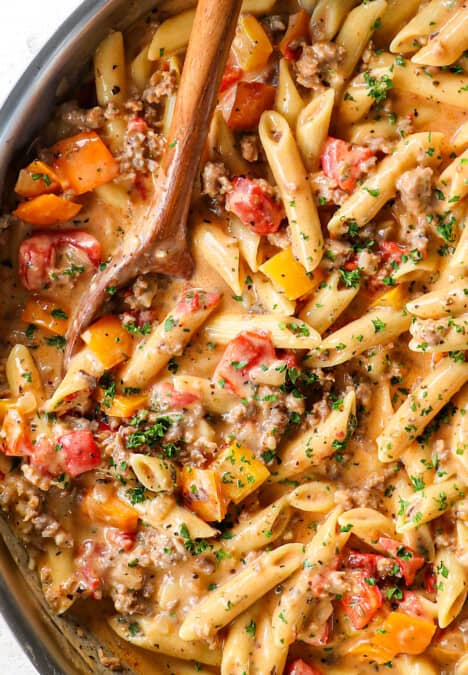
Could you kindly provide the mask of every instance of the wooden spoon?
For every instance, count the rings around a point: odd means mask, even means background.
[[[186,239],[186,225],[193,185],[200,162],[220,83],[243,0],[199,0],[186,56],[168,141],[159,172],[154,196],[141,222],[127,233],[119,250],[104,270],[95,274],[74,311],[68,332],[65,359],[67,365],[78,338],[108,296],[107,288],[117,288],[126,284],[139,273],[157,272],[189,278],[192,272],[193,266]]]

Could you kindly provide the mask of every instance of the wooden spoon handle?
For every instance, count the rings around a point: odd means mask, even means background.
[[[173,118],[168,137],[168,147],[162,162],[162,167],[166,177],[165,198],[159,204],[158,215],[161,220],[158,239],[166,238],[168,232],[184,219],[189,207],[189,201],[184,199],[187,190],[191,192],[216,101],[216,97],[236,26],[237,19],[243,0],[199,0],[193,27],[187,51]]]
[[[106,298],[108,287],[120,287],[130,281],[136,274],[157,269],[187,277],[191,270],[190,255],[185,241],[186,223],[193,185],[200,162],[224,67],[243,0],[199,0],[189,43],[169,136],[168,142],[159,173],[154,197],[143,219],[134,232],[126,234],[120,250],[103,272],[98,272],[92,280],[87,292],[83,293],[74,312],[67,336],[68,340],[64,360],[68,363],[82,329],[89,323]]]

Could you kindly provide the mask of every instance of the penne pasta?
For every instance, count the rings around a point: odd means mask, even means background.
[[[302,564],[303,559],[302,546],[298,544],[286,544],[270,552],[264,553],[216,589],[210,595],[189,611],[180,628],[179,635],[184,641],[190,641],[195,639],[199,636],[207,637],[215,634],[264,595],[272,588],[286,579]]]
[[[259,256],[260,236],[248,227],[243,224],[240,220],[231,214],[228,224],[228,229],[231,235],[237,240],[240,253],[242,257],[253,272],[257,272],[259,267]]]
[[[441,26],[449,19],[452,12],[453,3],[439,0],[433,0],[415,14],[412,20],[407,23],[395,37],[390,44],[390,51],[397,53],[405,53],[417,51],[430,34],[437,33]]]
[[[382,307],[377,309],[373,309],[325,338],[319,346],[308,357],[308,363],[313,367],[328,367],[340,364],[361,354],[365,351],[380,344],[385,344],[410,328],[411,318],[408,312],[404,309],[398,310],[388,307]]]
[[[179,637],[177,632],[178,628],[175,619],[168,614],[157,614],[151,617],[135,615],[127,622],[120,621],[121,617],[111,617],[108,622],[112,629],[122,638],[138,647],[185,660],[196,661],[202,664],[217,666],[221,665],[221,651],[219,647],[212,649],[204,641],[198,640],[187,642]]]
[[[121,383],[128,387],[142,387],[149,383],[168,362],[173,355],[181,352],[193,334],[205,321],[214,310],[220,299],[219,294],[206,292],[198,289],[193,289],[185,292],[172,312],[167,315],[163,320],[138,346],[120,374]]]
[[[277,482],[306,471],[312,467],[320,464],[323,460],[345,444],[349,436],[350,428],[352,431],[356,410],[356,400],[355,393],[352,389],[345,396],[340,409],[333,410],[325,420],[319,423],[313,428],[299,433],[295,438],[288,442],[284,450],[281,454],[281,463],[277,471],[273,473],[270,480]]]
[[[346,18],[336,38],[336,43],[344,49],[344,57],[339,67],[339,73],[345,80],[349,78],[354,70],[366,47],[376,26],[383,15],[387,7],[387,0],[375,0],[370,3],[363,2],[347,14]]]
[[[148,60],[154,61],[177,52],[183,49],[187,46],[195,17],[195,10],[189,9],[166,20],[159,26],[154,35],[148,50]]]
[[[380,461],[387,462],[397,459],[404,451],[422,432],[429,423],[440,410],[463,385],[468,378],[468,365],[464,362],[458,362],[447,356],[442,359],[433,371],[429,373],[421,383],[410,393],[408,397],[387,423],[383,432],[377,440]]]
[[[339,288],[340,278],[339,272],[332,272],[328,278],[319,286],[319,288],[306,303],[299,314],[300,318],[315,329],[318,333],[323,334],[337,319],[344,310],[348,307],[359,291],[359,286]]]
[[[421,319],[437,319],[445,317],[449,315],[454,316],[465,313],[468,308],[468,280],[462,279],[452,284],[442,286],[436,290],[415,298],[410,301],[406,304],[406,309],[412,314]]]
[[[349,537],[347,533],[336,534],[337,519],[341,510],[337,508],[327,516],[325,520],[318,528],[316,533],[309,544],[305,547],[303,568],[295,573],[288,581],[273,613],[272,620],[272,634],[274,643],[278,647],[291,644],[296,640],[308,613],[307,591],[312,577],[317,574],[334,560]]]
[[[410,327],[410,333],[413,336],[409,343],[409,347],[414,351],[433,353],[463,351],[468,348],[468,314],[464,313],[455,317],[435,319],[417,319],[413,321]]]
[[[466,32],[468,28],[468,8],[464,7],[455,11],[441,27],[435,36],[431,36],[427,44],[420,49],[411,59],[414,63],[432,66],[447,66],[455,62],[464,52],[467,46],[466,37]]]
[[[288,63],[286,59],[281,59],[279,65],[279,74],[278,87],[276,92],[275,105],[275,110],[285,118],[291,128],[294,128],[301,111],[304,107],[304,102],[299,93],[290,72]]]
[[[437,598],[438,620],[440,628],[445,628],[458,616],[461,611],[466,599],[468,591],[468,577],[467,570],[461,565],[453,551],[447,550],[440,550],[434,562],[437,579]]]
[[[422,491],[418,491],[411,495],[406,499],[400,499],[400,506],[397,516],[396,529],[399,534],[416,528],[423,524],[441,516],[446,511],[454,506],[458,500],[462,499],[465,495],[463,483],[456,480],[450,479],[425,487]]]
[[[331,40],[335,37],[347,15],[359,2],[359,0],[319,0],[316,5],[312,14],[311,21],[311,27],[313,35],[322,40]]]
[[[436,80],[426,68],[394,56],[384,52],[385,53],[372,57],[369,64],[369,68],[388,67],[393,67],[393,84],[395,89],[405,91],[425,98],[432,102],[446,104],[461,108],[465,108],[468,101],[468,77],[461,73],[448,73],[444,71],[438,73]]]
[[[318,266],[323,254],[323,238],[319,218],[305,170],[295,141],[287,121],[278,113],[270,111],[263,113],[259,127],[259,133],[261,141],[281,195],[288,219],[293,249],[294,254],[308,272],[312,271]]]
[[[195,227],[193,233],[193,240],[197,251],[203,257],[207,264],[213,268],[232,290],[234,294],[240,296],[242,293],[242,287],[240,277],[240,256],[239,245],[236,239],[228,235],[217,225],[206,222],[200,222]]]
[[[439,133],[417,133],[407,137],[400,142],[393,153],[380,162],[375,172],[344,203],[333,216],[328,225],[328,230],[332,236],[338,236],[346,231],[349,222],[355,222],[358,227],[362,227],[376,215],[388,200],[396,195],[396,182],[401,173],[415,167],[420,162],[419,158],[426,155],[429,160],[428,164],[435,163],[440,160],[439,150],[444,136]],[[434,147],[432,158],[427,155],[428,147]]]
[[[204,330],[208,337],[219,344],[226,344],[233,339],[242,331],[259,331],[269,334],[275,347],[286,349],[311,349],[320,342],[320,337],[316,331],[299,319],[292,319],[287,316],[271,314],[248,315],[223,313],[217,315],[207,323]]]
[[[304,107],[298,116],[296,126],[296,137],[299,149],[306,168],[310,171],[315,171],[319,167],[321,151],[329,132],[329,127],[335,99],[334,89],[330,89],[312,99],[309,104]]]

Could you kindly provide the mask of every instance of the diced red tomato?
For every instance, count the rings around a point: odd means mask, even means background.
[[[64,464],[67,472],[71,477],[75,477],[83,473],[96,468],[101,464],[101,457],[99,449],[92,435],[91,431],[85,429],[68,432],[58,438],[58,444],[63,452]]]
[[[169,382],[163,382],[158,388],[159,397],[161,402],[166,406],[176,409],[182,409],[199,400],[199,396],[195,393],[191,392],[183,392],[175,390],[173,384]]]
[[[259,82],[249,81],[240,81],[230,89],[228,93],[223,99],[222,107],[224,116],[227,123],[230,128],[240,131],[249,131],[257,128],[261,116],[264,111],[273,108],[276,91],[275,87],[271,85]]]
[[[99,563],[99,559],[104,550],[104,545],[89,539],[82,542],[78,554],[76,561],[76,565],[77,573],[80,579],[80,583],[89,593],[94,599],[98,600],[102,598],[102,589],[100,577]]]
[[[321,157],[321,163],[323,172],[329,177],[333,179],[341,189],[350,192],[355,189],[357,182],[364,170],[363,164],[375,155],[369,148],[356,145],[352,145],[341,139],[329,137],[326,142]]]
[[[134,118],[130,119],[127,126],[129,132],[140,133],[144,133],[148,130],[148,126],[144,118],[139,116],[135,116]]]
[[[286,666],[285,675],[322,675],[322,671],[314,665],[307,664],[306,662],[301,659],[297,659]]]
[[[424,558],[417,553],[414,549],[403,545],[399,542],[386,537],[380,537],[378,541],[379,545],[387,551],[390,556],[395,559],[400,567],[402,575],[407,585],[411,585],[413,582],[417,571],[423,566],[425,562]]]
[[[409,254],[409,249],[405,246],[401,245],[396,242],[392,241],[381,241],[379,244],[379,251],[382,258],[386,262],[395,262],[399,265],[401,264],[402,256]]]
[[[37,291],[43,288],[50,280],[49,274],[52,270],[55,263],[57,251],[59,248],[68,246],[77,249],[85,254],[91,266],[97,267],[101,258],[101,246],[98,240],[92,235],[83,231],[43,231],[24,240],[19,248],[19,275],[24,286],[29,290]]]
[[[259,183],[252,179],[242,177],[238,177],[233,180],[233,187],[226,197],[226,209],[234,213],[243,223],[251,228],[256,234],[265,235],[276,232],[285,216],[283,206],[267,193]]]
[[[364,572],[351,572],[352,577],[353,589],[350,593],[346,593],[340,601],[341,606],[350,619],[353,626],[357,631],[365,627],[375,615],[383,603],[383,598],[380,589],[375,585],[366,582],[367,574]]]
[[[179,302],[176,309],[179,314],[193,313],[202,309],[208,309],[215,306],[221,300],[221,294],[216,292],[208,292],[190,289],[185,291],[182,298]]]
[[[424,582],[425,590],[429,593],[435,593],[436,589],[436,575],[432,567],[428,567],[425,573],[424,578]]]
[[[268,366],[275,358],[275,350],[269,335],[262,332],[247,331],[240,334],[228,344],[213,376],[215,381],[221,381],[240,396],[246,394],[249,390],[247,385],[251,368],[262,364]]]
[[[224,92],[232,86],[242,78],[243,72],[236,64],[233,57],[232,52],[226,64],[222,78],[220,86],[220,92]]]
[[[279,45],[280,51],[287,60],[297,60],[302,52],[302,48],[300,42],[305,41],[309,41],[310,37],[309,28],[310,16],[305,10],[301,9],[298,13],[293,14],[289,16],[288,27],[286,32]]]
[[[375,576],[377,571],[377,561],[383,557],[377,554],[363,553],[359,551],[351,550],[344,562],[344,567],[348,568],[364,570],[368,576]]]
[[[106,541],[112,548],[116,548],[120,551],[130,552],[135,547],[136,541],[136,532],[126,532],[114,527],[106,527],[104,530],[104,536]]]

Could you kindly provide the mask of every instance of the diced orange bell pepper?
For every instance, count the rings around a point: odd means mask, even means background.
[[[261,116],[264,111],[273,107],[276,91],[274,86],[257,82],[246,82],[242,81],[237,83],[227,94],[233,97],[232,107],[227,106],[226,111],[227,117],[226,122],[231,129],[248,131],[257,127]]]
[[[105,369],[110,369],[128,359],[133,351],[133,340],[130,334],[123,326],[118,317],[111,315],[106,315],[90,326],[81,336],[83,340],[100,361]]]
[[[280,50],[284,57],[289,60],[297,58],[296,54],[295,43],[302,39],[308,40],[310,36],[309,28],[310,16],[305,10],[302,9],[297,13],[290,15],[287,30],[279,45]]]
[[[324,274],[321,268],[317,268],[311,273],[307,274],[302,264],[295,259],[291,248],[287,248],[273,256],[260,266],[260,270],[273,282],[274,286],[285,293],[286,297],[290,300],[294,300],[311,292],[317,288],[324,278]]]
[[[75,217],[81,209],[82,205],[68,200],[53,194],[44,194],[27,201],[20,203],[17,208],[13,211],[14,215],[28,223],[39,226],[48,226],[67,221]]]
[[[222,520],[226,514],[228,502],[223,493],[218,475],[214,470],[208,469],[202,469],[185,465],[181,474],[181,489],[187,506],[206,522],[218,522]]]
[[[21,196],[31,198],[45,194],[57,193],[61,191],[62,187],[58,178],[53,169],[43,162],[39,160],[35,160],[25,168],[20,171],[17,182],[15,186],[15,192]]]
[[[117,394],[111,399],[105,396],[103,389],[99,387],[96,389],[95,396],[97,401],[103,404],[103,412],[110,417],[130,417],[136,413],[139,410],[147,406],[148,398],[147,394],[139,394],[125,395]]]
[[[387,617],[374,632],[372,636],[360,641],[351,648],[350,653],[371,658],[378,662],[385,662],[390,660],[400,653],[414,655],[423,653],[428,647],[436,631],[436,626],[433,621],[397,611],[389,612]]]
[[[3,444],[3,451],[8,456],[25,456],[31,454],[32,447],[26,423],[22,415],[15,408],[11,408],[6,411],[0,435],[0,439]]]
[[[66,312],[55,304],[48,300],[37,296],[31,296],[25,306],[21,318],[26,323],[38,326],[58,335],[65,335],[68,325],[68,316]]]
[[[243,14],[239,19],[235,37],[232,46],[232,50],[238,65],[243,71],[250,71],[259,69],[265,66],[273,50],[271,43],[265,31],[259,21],[254,16],[247,14]]]
[[[232,442],[215,460],[210,466],[218,474],[224,494],[236,504],[240,502],[266,481],[270,474],[267,468],[252,453],[249,449],[236,442]]]
[[[384,622],[379,632],[376,632],[372,639],[372,643],[388,652],[393,651],[392,659],[395,654],[402,653],[414,655],[423,653],[429,645],[436,630],[436,626],[433,621],[414,616],[401,612],[396,611],[390,613]]]
[[[110,181],[118,175],[119,171],[118,163],[102,140],[95,132],[89,131],[62,140],[49,149],[54,158],[53,166],[61,182],[72,189],[78,196]]]
[[[114,494],[103,500],[102,499],[96,488],[91,488],[84,496],[81,503],[81,508],[84,514],[92,521],[97,521],[112,527],[115,527],[125,532],[132,532],[137,531],[139,515],[135,509],[121,500]]]

